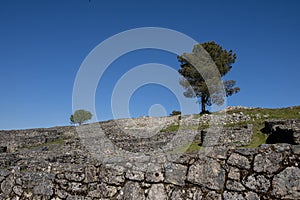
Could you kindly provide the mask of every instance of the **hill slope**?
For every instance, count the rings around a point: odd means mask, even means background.
[[[200,148],[197,142],[197,133],[213,133],[218,129],[224,130],[220,141],[230,145],[240,145],[236,141],[250,142],[253,128],[260,134],[265,120],[277,118],[289,119],[294,118],[299,119],[299,107],[279,109],[239,108],[228,108],[225,119],[218,118],[214,127],[208,128],[211,118],[223,116],[224,112],[210,115],[194,115],[157,118],[145,117],[137,119],[122,119],[84,125],[79,127],[55,127],[47,129],[34,129],[14,131],[0,131],[0,199],[78,199],[87,200],[106,199],[123,200],[142,199],[146,200],[157,199],[240,199],[244,200],[255,199],[300,199],[300,139],[298,145],[284,144],[274,144],[262,145],[256,148],[239,148],[235,146],[217,145],[210,148],[204,147]],[[296,123],[297,133],[300,133],[300,120],[280,120],[267,123],[267,132],[273,132],[274,127],[279,130],[287,130]],[[185,139],[196,133],[194,144],[186,143]],[[183,134],[178,143],[172,143],[172,139],[178,135]],[[167,146],[171,142],[169,151],[164,151],[163,146]],[[109,141],[113,144],[114,149],[109,149]],[[194,146],[201,150],[190,149]],[[124,154],[117,154],[121,149]],[[98,158],[101,153],[105,158]]]

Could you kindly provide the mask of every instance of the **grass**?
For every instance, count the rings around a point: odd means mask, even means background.
[[[191,142],[189,143],[184,145],[174,150],[174,152],[179,153],[188,153],[198,151],[202,148],[201,145],[200,147],[198,142]]]
[[[198,151],[203,147],[198,144],[200,143],[193,142],[191,143],[190,143],[187,150],[185,151],[188,152]]]
[[[264,124],[265,120],[272,119],[300,119],[300,106],[295,106],[297,107],[292,107],[276,109],[259,108],[249,109],[241,109],[227,112],[229,113],[227,114],[231,114],[234,112],[242,112],[247,115],[251,116],[252,120],[245,122],[241,123],[237,123],[236,125],[253,124],[253,135],[251,143],[248,145],[242,147],[247,148],[255,148],[262,144],[265,144],[267,137],[267,135],[261,132],[261,130],[264,126]]]
[[[225,127],[243,127],[249,124],[253,124],[253,122],[251,121],[240,121],[242,122],[232,123],[228,123],[223,126]]]
[[[202,130],[210,127],[209,126],[208,124],[203,124],[188,126],[183,125],[181,126],[177,124],[173,124],[159,131],[162,132],[174,132],[179,130],[180,127],[180,130]]]
[[[173,124],[159,131],[162,132],[173,132],[178,131],[178,130],[180,126],[176,124]]]
[[[251,116],[251,117],[258,118],[257,115],[260,116],[260,119],[264,118],[265,119],[300,119],[300,106],[294,106],[296,107],[281,108],[277,109],[265,108],[244,109],[240,109],[228,111],[227,114],[237,113],[242,112]]]
[[[63,145],[65,143],[64,139],[59,139],[49,142],[47,142],[42,144],[31,146],[27,146],[22,149],[33,149],[37,148],[42,147],[53,145],[59,144]]]
[[[293,107],[284,108],[276,109],[259,108],[249,109],[242,109],[233,111],[229,111],[228,114],[232,114],[234,112],[242,112],[252,117],[252,121],[249,121],[246,123],[253,124],[253,131],[254,131],[252,140],[250,144],[243,147],[248,148],[253,148],[257,147],[262,144],[265,144],[267,137],[267,135],[261,132],[261,130],[264,126],[264,124],[265,120],[272,119],[300,119],[300,106],[297,106]]]
[[[296,107],[281,108],[277,109],[265,108],[241,109],[237,109],[228,111],[227,114],[230,114],[243,112],[243,114],[251,116],[251,120],[234,123],[230,123],[225,125],[224,127],[240,127],[244,126],[248,124],[253,124],[253,135],[251,143],[248,145],[242,147],[247,148],[255,148],[262,144],[266,143],[267,135],[261,132],[261,130],[264,126],[265,120],[276,119],[300,119],[300,106],[294,106]],[[204,124],[197,126],[193,125],[193,126],[181,126],[174,124],[160,131],[163,132],[173,132],[178,130],[179,128],[183,130],[199,130],[204,129],[209,127],[208,125]],[[180,152],[185,150],[188,146],[188,152],[198,150],[202,148],[198,144],[193,142],[183,146],[178,149]],[[201,116],[200,114],[195,116],[195,118],[200,118]]]
[[[243,148],[255,148],[262,144],[265,144],[267,137],[267,135],[260,132],[254,132],[252,138],[251,143],[248,145],[243,146]]]

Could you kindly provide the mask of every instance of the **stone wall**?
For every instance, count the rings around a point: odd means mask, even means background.
[[[163,165],[151,162],[129,167],[111,164],[106,165],[90,160],[78,161],[74,154],[69,156],[69,160],[50,160],[46,157],[42,162],[38,162],[33,165],[31,160],[27,163],[29,167],[24,169],[21,163],[22,159],[19,155],[2,155],[1,160],[7,156],[13,159],[16,165],[11,165],[0,169],[0,180],[1,190],[0,199],[133,199],[239,199],[300,199],[300,171],[299,166],[300,146],[282,145],[264,145],[256,149],[228,149],[224,147],[215,148],[203,157],[201,153],[185,155],[175,163],[166,161]],[[35,160],[40,161],[37,154]]]
[[[300,120],[269,120],[265,122],[265,126],[264,131],[265,132],[269,135],[267,142],[268,143],[272,144],[277,143],[281,143],[300,144]]]
[[[243,146],[248,145],[251,141],[253,134],[253,127],[252,123],[242,127],[224,127],[218,128],[221,130],[217,130],[216,131],[217,127],[211,128],[206,129],[201,131],[201,138],[202,146],[208,147],[211,146],[223,146],[221,145],[228,146]]]
[[[0,151],[4,152],[8,151],[9,152],[13,152],[17,150],[18,149],[33,146],[37,146],[46,143],[69,137],[74,136],[74,131],[75,131],[74,127],[70,127],[66,126],[65,127],[43,128],[38,129],[16,130],[0,130]]]
[[[300,199],[300,145],[282,144],[268,144],[252,149],[232,147],[234,145],[215,145],[204,147],[198,152],[185,153],[175,160],[163,156],[156,159],[151,159],[140,157],[132,158],[133,162],[119,163],[105,163],[98,160],[82,145],[74,127],[58,127],[49,129],[36,129],[17,131],[1,131],[0,134],[3,150],[0,154],[0,199],[52,199],[56,200],[65,199],[143,199],[148,200],[155,199],[225,199],[255,200],[260,199]],[[132,136],[125,137],[121,130],[113,129],[116,125],[114,121],[101,123],[110,139],[115,139],[129,150],[134,150],[132,146],[126,147]],[[242,133],[253,129],[247,126],[238,129],[228,128],[228,135],[236,135],[232,140],[238,139]],[[133,144],[141,142],[145,145],[150,140],[134,141]],[[266,130],[272,131],[277,124],[273,123],[270,130],[266,124]],[[166,133],[159,133],[163,140]],[[297,122],[284,122],[288,124],[297,124]],[[284,130],[290,127],[280,126]],[[158,144],[156,139],[154,147]]]

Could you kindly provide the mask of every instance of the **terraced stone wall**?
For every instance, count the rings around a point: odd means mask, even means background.
[[[73,127],[59,127],[48,129],[37,129],[18,131],[0,131],[2,150],[0,154],[0,199],[33,199],[51,199],[55,200],[66,199],[146,199],[150,200],[163,199],[230,199],[234,200],[283,199],[300,199],[300,145],[284,144],[265,144],[257,148],[249,149],[223,145],[215,145],[211,147],[204,147],[198,152],[185,153],[175,161],[163,156],[152,160],[149,156],[141,157],[132,157],[130,161],[122,163],[113,162],[109,163],[100,162],[83,146]],[[115,133],[111,128],[115,125],[111,122],[107,122],[104,127]],[[298,131],[297,121],[292,123],[292,130]],[[270,130],[278,130],[277,124],[272,124]],[[290,129],[291,126],[280,125],[280,129]],[[297,132],[293,135],[297,140]],[[125,137],[122,141],[129,142]]]

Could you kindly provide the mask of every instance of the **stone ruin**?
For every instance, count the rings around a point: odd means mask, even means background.
[[[168,142],[173,133],[157,133],[155,141],[148,138],[137,139],[117,129],[116,121],[101,122],[101,125],[108,138],[129,151],[145,153],[145,157],[133,157],[131,161],[122,164],[101,162],[92,155],[81,142],[75,127],[57,127],[46,129],[35,129],[12,131],[0,131],[0,199],[8,199],[12,200],[25,199],[35,200],[40,199],[66,200],[77,199],[122,199],[126,200],[187,199],[251,200],[266,199],[300,199],[300,165],[299,120],[278,120],[266,122],[264,130],[269,136],[269,144],[264,144],[257,148],[244,148],[238,147],[248,144],[253,133],[251,125],[238,128],[226,128],[222,130],[223,135],[213,142],[211,136],[213,130],[205,129],[197,136],[202,142],[203,147],[197,152],[188,152],[183,154],[176,160],[172,160],[168,156],[152,159],[146,156],[154,149]],[[119,123],[127,124],[127,130],[144,130],[125,121]],[[85,125],[86,130],[93,130],[93,125]],[[288,136],[288,140],[281,140]]]
[[[296,144],[299,145],[300,143],[300,120],[271,120],[265,122],[265,127],[263,131],[269,135],[267,141],[265,142],[269,144],[282,143]]]
[[[248,124],[242,127],[227,127],[225,128],[223,127],[219,128],[222,129],[217,131],[218,135],[216,135],[216,131],[217,127],[205,129],[201,131],[201,142],[202,146],[206,147],[215,146],[233,146],[238,147],[247,145],[251,143],[251,141],[253,134],[253,126],[252,124]]]

